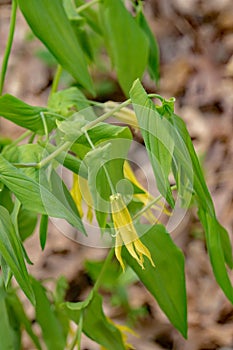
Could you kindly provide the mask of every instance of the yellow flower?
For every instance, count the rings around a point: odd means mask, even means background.
[[[135,113],[132,109],[125,107],[123,107],[118,111],[113,114],[114,117],[125,123],[130,125],[132,127],[138,129],[139,127],[137,119]],[[118,106],[118,103],[111,101],[107,101],[105,104],[105,110],[108,111],[112,111],[110,110]]]
[[[139,182],[135,176],[128,162],[126,161],[125,160],[124,167],[124,174],[125,178],[129,180],[144,192],[145,193],[134,194],[134,198],[136,198],[140,201],[146,206],[150,201],[154,200],[154,198]],[[166,208],[163,202],[158,200],[157,204],[155,204],[144,213],[143,215],[151,224],[158,223],[159,223],[159,221],[154,215],[151,209],[162,211],[164,213],[169,216],[171,215],[169,211]]]
[[[120,331],[123,341],[124,345],[125,345],[127,350],[134,349],[136,349],[129,343],[127,343],[127,337],[126,333],[129,333],[137,337],[138,337],[138,334],[136,333],[130,328],[124,325],[121,325],[117,324],[111,320],[112,319],[107,318],[110,323],[114,324],[115,327]],[[106,348],[101,346],[100,350],[107,350]]]
[[[132,219],[125,203],[120,193],[118,193],[110,196],[111,210],[113,221],[114,227],[116,232],[115,255],[124,271],[125,267],[121,255],[122,244],[124,244],[132,257],[137,261],[140,266],[144,269],[144,255],[148,258],[153,266],[155,266],[151,256],[150,252],[144,244],[140,240],[138,236],[135,228],[133,224]]]
[[[73,174],[73,186],[70,192],[73,199],[76,204],[78,210],[81,218],[84,216],[82,205],[82,200],[84,199],[87,205],[87,218],[91,223],[93,219],[93,203],[91,194],[89,189],[87,180],[84,178],[76,174]],[[85,194],[85,196],[83,199],[83,194]]]

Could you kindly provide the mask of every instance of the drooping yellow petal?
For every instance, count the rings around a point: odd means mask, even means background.
[[[87,180],[84,178],[76,174],[73,174],[73,186],[70,192],[75,202],[81,218],[83,217],[84,213],[83,214],[82,201],[84,200],[87,206],[87,218],[89,222],[92,222],[93,218],[93,202],[91,194],[89,189]]]
[[[110,323],[111,323],[120,331],[124,345],[125,345],[127,350],[133,350],[135,349],[133,345],[127,342],[127,337],[126,333],[132,334],[133,336],[138,337],[140,336],[130,328],[124,325],[121,325],[114,322],[111,319],[107,318]],[[106,348],[101,346],[100,350],[107,350]]]
[[[117,233],[116,236],[115,249],[115,253],[116,257],[119,262],[121,266],[123,271],[125,271],[125,266],[122,259],[121,255],[121,251],[123,243],[123,242],[119,233]]]
[[[127,207],[123,200],[122,195],[118,193],[110,196],[110,200],[111,204],[113,222],[116,232],[116,240],[115,251],[116,257],[120,263],[124,271],[124,266],[121,255],[121,245],[124,244],[129,253],[138,263],[144,269],[144,260],[143,256],[146,256],[150,261],[153,267],[154,263],[152,259],[149,251],[143,243],[139,239],[131,217]]]
[[[134,198],[136,198],[146,206],[149,202],[154,200],[154,198],[141,184],[137,179],[128,161],[124,161],[124,176],[145,193],[138,193],[134,194]],[[152,211],[152,209],[157,210],[161,212],[161,211],[165,214],[169,216],[172,214],[166,209],[164,203],[160,200],[156,203],[150,208],[145,212],[144,211],[143,215],[151,224],[158,223],[159,223],[158,219],[157,219]]]
[[[73,186],[70,192],[73,199],[76,205],[81,218],[83,217],[82,200],[82,195],[80,190],[79,181],[79,177],[78,175],[74,173],[73,176]]]
[[[150,252],[146,246],[139,240],[141,239],[139,239],[134,242],[134,243],[136,251],[139,252],[139,253],[144,255],[150,260],[151,264],[151,265],[155,267],[155,265],[152,259]]]

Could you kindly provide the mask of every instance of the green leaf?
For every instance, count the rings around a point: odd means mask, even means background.
[[[14,313],[17,318],[22,326],[23,326],[35,345],[37,349],[42,350],[42,349],[37,336],[35,334],[32,328],[32,324],[31,322],[26,315],[20,300],[19,299],[16,294],[12,292],[7,294],[7,301],[8,305],[10,305],[13,310]]]
[[[213,269],[213,271],[217,281],[224,292],[231,302],[233,302],[233,297],[232,286],[228,277],[226,267],[224,262],[226,262],[231,269],[233,266],[232,249],[229,237],[225,229],[221,226],[216,217],[214,206],[204,178],[204,176],[192,143],[184,122],[177,116],[171,112],[169,118],[170,121],[176,129],[186,146],[190,156],[193,175],[193,186],[199,209],[199,218],[205,230],[208,251]],[[190,177],[190,164],[187,164],[183,169],[187,177]],[[174,156],[177,157],[177,163],[181,160],[180,154],[174,152]],[[177,147],[178,151],[179,147]]]
[[[103,34],[105,38],[108,50],[114,66],[115,66],[119,82],[126,96],[129,96],[129,91],[135,79],[142,77],[147,64],[149,48],[147,37],[134,19],[124,6],[122,1],[103,0],[99,6],[102,25],[103,25]]]
[[[78,40],[76,37],[72,27],[63,7],[62,1],[40,0],[31,0],[29,3],[28,0],[19,0],[19,5],[22,12],[29,25],[34,33],[45,45],[63,67],[79,82],[90,92],[93,93],[93,87],[83,52]]]
[[[48,217],[47,215],[43,215],[41,216],[40,227],[39,231],[40,241],[41,249],[44,250],[47,238],[48,222]]]
[[[2,286],[0,288],[0,310],[1,320],[0,335],[1,343],[0,345],[2,350],[15,350],[13,343],[12,332],[11,326],[9,321],[6,303],[6,299],[5,301],[6,296],[5,292]]]
[[[5,118],[20,126],[33,131],[39,134],[44,134],[45,132],[43,123],[42,118],[40,113],[48,113],[49,111],[47,108],[31,106],[11,95],[7,94],[0,97],[0,116]],[[56,126],[55,121],[58,117],[54,118],[56,117],[50,115],[44,114],[44,116],[49,132]]]
[[[128,252],[125,247],[123,248],[122,255],[128,264],[135,272],[145,286],[156,299],[160,307],[174,326],[178,329],[185,338],[187,337],[187,307],[185,281],[184,264],[184,257],[181,251],[173,242],[170,236],[166,231],[164,227],[160,225],[155,225],[151,227],[140,225],[136,228],[140,234],[140,239],[145,246],[149,249],[153,260],[155,264],[154,268],[146,258],[144,263],[145,269],[143,270],[132,256]]]
[[[34,231],[35,228],[37,223],[37,214],[34,212],[30,210],[24,209],[26,208],[21,207],[18,216],[18,228],[21,239],[23,241],[30,236],[31,236]]]
[[[66,341],[63,335],[61,325],[56,317],[51,304],[49,300],[46,295],[45,289],[38,281],[31,277],[31,284],[34,291],[35,296],[36,300],[36,305],[35,309],[36,313],[36,319],[40,326],[42,331],[43,337],[48,350],[65,350]]]
[[[146,35],[149,41],[149,54],[148,65],[148,69],[151,79],[155,80],[157,83],[159,80],[159,48],[157,43],[153,34],[141,9],[137,14],[136,19],[139,25]]]
[[[85,119],[90,121],[96,118],[96,117],[90,103],[83,93],[76,87],[70,87],[72,88],[65,89],[52,94],[49,98],[48,107],[56,113],[60,114],[66,117],[78,112],[82,110],[85,114]]]
[[[128,142],[126,141],[132,139],[132,135],[131,132],[128,127],[123,127],[115,125],[113,125],[105,123],[99,123],[99,124],[89,130],[88,129],[88,134],[92,142],[95,146],[104,142],[105,141],[109,141],[117,139],[121,139],[123,143],[124,142]],[[78,155],[82,160],[88,151],[92,149],[85,135],[83,133],[76,141],[72,148]]]
[[[0,253],[0,262],[2,277],[4,284],[6,288],[8,287],[10,282],[13,275],[12,276],[12,272],[9,266],[5,260]]]
[[[83,311],[83,332],[91,339],[100,344],[105,348],[109,350],[126,350],[120,331],[116,327],[113,323],[109,322],[103,312],[102,303],[102,298],[98,293],[93,294],[86,304],[84,301],[80,306],[80,309],[77,305],[81,303],[67,303],[65,304],[67,312],[69,316],[74,322],[78,324],[81,313]]]
[[[139,80],[136,80],[130,92],[130,95],[144,141],[151,164],[152,165],[158,188],[160,192],[171,206],[174,207],[174,200],[172,194],[168,177],[171,171],[172,157],[174,149],[174,142],[170,135],[169,131],[166,126],[170,124],[167,121],[161,118],[153,103],[148,97]]]
[[[11,221],[11,218],[8,212],[4,207],[0,206],[0,252],[6,262],[9,266],[17,281],[23,291],[30,301],[34,304],[35,298],[34,300],[34,295],[31,287],[28,273],[26,267],[24,259],[24,255],[21,244],[16,233],[13,225]]]
[[[233,303],[233,289],[226,269],[224,255],[223,244],[221,236],[222,234],[222,228],[216,219],[212,217],[206,212],[202,209],[199,209],[198,215],[205,229],[206,239],[208,251],[214,274],[216,279],[218,283],[229,300]]]
[[[63,182],[57,174],[53,174],[53,180],[51,180],[52,190],[50,190],[48,184],[40,184],[28,176],[21,170],[16,168],[0,155],[0,179],[15,195],[24,206],[26,209],[54,217],[66,219],[69,223],[77,228],[82,232],[85,233],[85,231],[78,212],[70,194],[69,193]],[[40,171],[46,171],[44,168]]]
[[[55,161],[56,159],[59,163],[73,172],[85,178],[87,178],[87,169],[83,165],[81,160],[74,156],[66,152],[62,152],[57,156],[55,157]],[[57,147],[49,143],[45,145],[45,149],[48,154],[50,154],[56,151]]]
[[[84,163],[88,166],[88,183],[93,200],[96,213],[97,220],[101,228],[105,228],[107,216],[110,211],[110,203],[109,201],[110,195],[118,190],[117,186],[124,177],[123,167],[125,159],[127,159],[127,154],[131,143],[130,139],[121,138],[117,139],[113,139],[102,143],[95,149],[89,152],[84,159]]]

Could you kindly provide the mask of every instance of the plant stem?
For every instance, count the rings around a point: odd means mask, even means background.
[[[7,41],[7,43],[3,59],[2,66],[0,81],[0,96],[2,95],[5,78],[6,73],[9,59],[10,54],[12,46],[15,28],[16,19],[17,7],[17,0],[13,0],[12,3],[11,18],[10,22],[9,33]]]
[[[76,9],[76,13],[78,13],[78,14],[88,8],[99,2],[99,0],[91,0],[93,1],[89,1],[89,2],[82,5],[77,8]]]
[[[81,350],[81,340],[83,325],[83,314],[84,310],[82,310],[80,316],[78,328],[77,336],[78,350]]]
[[[103,277],[106,270],[114,255],[114,248],[111,248],[111,249],[108,254],[105,260],[101,270],[97,279],[92,290],[93,292],[97,292],[101,284],[102,280]]]
[[[40,162],[37,165],[38,168],[42,168],[44,166],[52,160],[58,155],[62,152],[69,149],[69,148],[71,144],[71,142],[69,141],[67,141],[59,147],[52,153],[45,158]]]
[[[83,326],[83,314],[84,310],[81,310],[80,318],[79,321],[78,328],[76,332],[73,340],[68,350],[73,350],[77,344],[78,346],[78,350],[81,350],[81,338]]]
[[[116,107],[112,109],[112,110],[105,113],[98,118],[92,121],[82,128],[83,133],[84,132],[90,129],[99,123],[105,120],[109,117],[116,112],[120,110],[124,107],[125,107],[131,103],[131,99],[129,99],[120,104]]]
[[[14,166],[18,168],[23,168],[32,167],[40,169],[52,160],[61,153],[66,150],[68,150],[71,144],[71,142],[67,141],[59,147],[45,158],[38,163],[13,163]]]
[[[106,165],[102,165],[103,168],[105,172],[105,174],[107,178],[109,185],[111,189],[112,194],[115,194],[116,192],[115,190],[109,174],[105,166]],[[89,136],[87,130],[84,130],[84,133],[89,143],[92,148],[92,149],[96,149],[96,148],[92,142],[92,141]]]
[[[161,195],[159,195],[150,202],[147,205],[134,215],[133,220],[134,220],[143,214],[150,208],[164,197]],[[172,191],[177,189],[177,186],[175,185],[170,187]]]
[[[58,65],[56,71],[53,81],[51,89],[50,96],[57,91],[61,75],[62,71],[62,66],[60,65]]]

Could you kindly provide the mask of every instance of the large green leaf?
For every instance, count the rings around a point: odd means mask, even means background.
[[[143,31],[139,26],[130,13],[129,13],[121,0],[117,1],[111,0],[103,0],[99,6],[101,19],[103,27],[103,34],[105,38],[108,50],[114,65],[116,69],[119,82],[125,94],[128,95],[133,82],[137,78],[141,78],[146,67],[148,58],[149,45],[147,37]]]
[[[36,313],[36,319],[40,326],[42,331],[44,341],[45,341],[48,350],[65,350],[66,340],[63,334],[61,325],[56,317],[55,313],[49,300],[46,294],[44,287],[38,281],[31,277],[31,282],[34,292],[36,300],[36,305],[35,309]]]
[[[155,175],[158,188],[161,193],[171,206],[174,207],[174,201],[170,187],[170,183],[168,177],[171,171],[172,157],[174,149],[174,142],[170,135],[169,131],[166,127],[169,123],[163,120],[157,111],[152,101],[148,97],[139,80],[136,80],[130,92],[130,95],[140,128],[151,163]]]
[[[102,306],[102,298],[99,294],[95,293],[90,296],[90,298],[83,302],[77,303],[66,303],[65,306],[68,314],[71,319],[78,324],[80,317],[81,313],[83,313],[83,332],[90,338],[96,342],[100,344],[105,348],[109,350],[126,350],[126,346],[125,346],[120,332],[113,323],[109,322],[109,321],[104,314]]]
[[[142,269],[137,262],[128,252],[124,247],[121,254],[128,264],[136,273],[145,286],[155,298],[163,311],[167,316],[171,322],[181,333],[185,337],[187,337],[187,307],[185,281],[184,266],[184,257],[181,251],[173,242],[170,236],[166,231],[164,227],[160,225],[154,225],[148,229],[148,225],[144,227],[141,225],[137,227],[137,231],[142,235],[140,239],[150,251],[155,266],[154,268],[146,258],[144,264],[146,269]]]
[[[29,25],[34,33],[45,45],[63,67],[88,90],[93,94],[93,87],[83,52],[81,47],[63,7],[62,1],[52,0],[27,0],[19,0],[19,5],[22,12]]]
[[[20,300],[14,292],[10,292],[12,293],[8,293],[6,297],[7,303],[11,308],[12,312],[18,320],[19,321],[21,326],[23,326],[35,345],[37,349],[42,350],[40,343],[32,328],[32,322],[28,319],[27,315],[26,315]]]
[[[13,342],[12,333],[12,329],[9,321],[6,303],[6,294],[2,286],[0,286],[0,312],[1,318],[0,337],[0,348],[3,350],[15,350]]]
[[[0,206],[0,252],[6,262],[9,266],[17,281],[20,286],[29,300],[33,303],[35,301],[33,292],[31,287],[28,273],[26,267],[24,259],[24,254],[22,248],[21,242],[20,242],[11,220],[10,214],[4,207]]]
[[[33,131],[39,134],[44,134],[45,131],[42,118],[40,112],[48,112],[47,108],[32,106],[27,104],[21,100],[9,94],[6,94],[0,97],[0,116],[4,117],[4,118],[9,120],[18,125]],[[47,125],[49,132],[56,126],[55,121],[55,117],[50,115],[44,114],[45,121]]]
[[[204,176],[188,132],[184,123],[180,118],[170,111],[169,120],[175,128],[185,144],[189,152],[193,174],[193,187],[199,209],[199,218],[205,230],[208,251],[215,276],[217,281],[224,292],[231,302],[233,302],[233,290],[228,276],[225,263],[231,268],[233,267],[232,249],[229,237],[227,232],[217,220],[213,203],[205,181]],[[173,152],[178,164],[181,160],[180,153]],[[185,167],[183,167],[184,172],[188,172],[190,168],[190,163]]]
[[[0,155],[0,179],[15,195],[24,206],[23,208],[54,217],[66,219],[69,223],[77,228],[85,234],[85,230],[82,224],[79,214],[69,193],[63,182],[57,174],[53,174],[53,180],[51,180],[52,187],[51,191],[48,184],[40,184],[27,175],[20,169],[16,168]],[[45,171],[43,168],[42,172]]]

